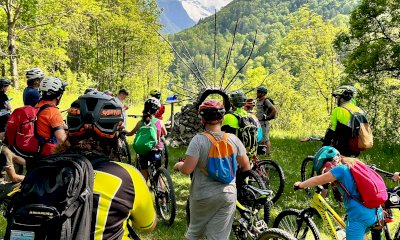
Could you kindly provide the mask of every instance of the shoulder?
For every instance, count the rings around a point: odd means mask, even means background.
[[[238,121],[237,117],[232,113],[229,113],[225,115],[223,121],[222,125],[229,125],[237,123]]]

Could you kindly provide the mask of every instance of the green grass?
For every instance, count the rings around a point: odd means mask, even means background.
[[[283,138],[272,138],[273,151],[270,157],[279,163],[283,169],[286,179],[285,191],[277,203],[272,207],[272,223],[277,214],[284,209],[289,208],[294,208],[301,209],[307,206],[310,201],[304,191],[293,192],[292,187],[295,181],[300,181],[300,166],[303,159],[308,155],[313,155],[320,147],[320,142],[312,142],[302,143],[293,138]],[[170,160],[169,169],[173,179],[176,192],[178,213],[175,222],[171,227],[167,227],[163,224],[159,223],[155,231],[149,234],[141,233],[141,237],[146,240],[155,239],[182,239],[186,230],[186,219],[185,208],[186,200],[189,194],[189,189],[190,181],[188,176],[178,173],[172,172],[172,167],[176,162],[179,157],[184,156],[185,147],[175,149],[169,148]],[[362,154],[359,158],[368,163],[374,163],[382,169],[390,171],[400,170],[400,162],[397,156],[400,156],[400,146],[387,146],[380,142],[374,144],[374,148]],[[329,203],[340,213],[344,213],[344,207],[329,198]],[[5,224],[4,218],[0,217],[0,235],[4,232]],[[394,187],[395,183],[388,182],[388,186]],[[394,215],[399,219],[400,215],[397,211]],[[323,235],[323,239],[329,239],[327,235]],[[394,228],[397,224],[393,223],[390,225]],[[128,126],[133,123],[128,122]]]

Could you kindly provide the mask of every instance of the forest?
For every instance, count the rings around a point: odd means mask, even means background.
[[[330,113],[335,105],[331,95],[333,89],[342,84],[352,84],[359,90],[357,100],[359,105],[367,111],[375,136],[388,143],[399,143],[400,139],[399,81],[400,61],[399,17],[400,3],[394,0],[307,0],[234,0],[215,15],[202,20],[194,27],[170,36],[164,36],[174,48],[175,53],[165,40],[158,35],[163,26],[159,24],[159,12],[155,0],[73,0],[69,1],[51,0],[0,0],[0,75],[11,80],[16,91],[22,90],[26,83],[24,76],[26,70],[33,66],[43,68],[47,75],[57,76],[69,83],[68,92],[78,94],[88,87],[116,91],[123,86],[132,92],[129,99],[131,105],[145,100],[150,89],[157,88],[162,89],[164,95],[178,93],[188,101],[184,96],[190,95],[185,89],[196,92],[202,90],[199,82],[183,62],[194,67],[193,61],[210,85],[221,80],[223,87],[233,80],[229,90],[243,89],[251,97],[255,97],[254,88],[261,84],[266,85],[272,98],[279,109],[279,116],[274,122],[275,132],[287,135],[322,134],[328,125]],[[181,55],[183,61],[177,55]]]

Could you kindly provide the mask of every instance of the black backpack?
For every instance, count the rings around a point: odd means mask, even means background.
[[[246,148],[249,153],[252,153],[256,151],[258,143],[257,144],[258,136],[258,128],[256,123],[254,119],[250,116],[240,116],[240,115],[236,113],[232,113],[238,120],[239,122],[238,137]]]
[[[93,203],[93,193],[94,171],[91,162],[83,156],[76,154],[63,154],[50,156],[35,163],[35,167],[25,178],[21,185],[21,191],[15,194],[9,206],[6,214],[7,220],[7,226],[5,239],[32,239],[39,240],[50,239],[54,240],[61,239],[65,240],[82,239],[90,239],[92,215]]]

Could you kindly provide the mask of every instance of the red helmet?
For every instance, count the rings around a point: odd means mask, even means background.
[[[245,106],[252,107],[256,106],[256,100],[252,99],[247,99],[245,103]]]
[[[202,103],[199,108],[199,113],[202,118],[202,121],[209,124],[216,124],[221,122],[225,113],[225,109],[223,104],[215,100],[210,100]]]

